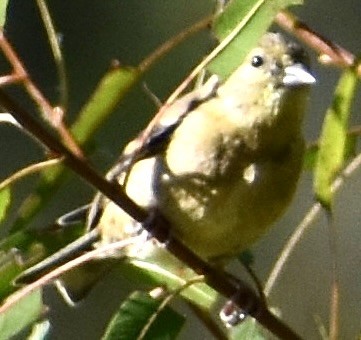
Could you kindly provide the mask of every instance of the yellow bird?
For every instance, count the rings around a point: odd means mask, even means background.
[[[147,133],[129,144],[119,162],[108,174],[108,180],[117,180],[125,189],[130,198],[142,207],[159,211],[172,223],[170,233],[207,261],[219,262],[236,255],[249,247],[266,232],[273,223],[286,209],[294,193],[301,170],[304,151],[304,141],[302,133],[302,123],[310,87],[315,81],[308,68],[306,55],[300,47],[285,40],[281,34],[267,33],[261,39],[257,47],[252,50],[237,70],[223,84],[214,75],[201,87],[179,99],[167,109],[157,122],[147,129]],[[88,213],[89,230],[94,237],[88,237],[87,242],[92,243],[97,239],[96,245],[112,242],[142,233],[142,226],[112,202],[98,194]],[[24,282],[37,276],[52,265],[62,263],[70,257],[56,255],[56,261],[49,259],[25,272],[19,279]],[[134,247],[123,251],[122,255],[134,251]]]
[[[304,150],[304,140],[302,134],[302,123],[310,85],[315,82],[306,65],[305,54],[297,45],[287,43],[280,34],[267,33],[242,64],[225,83],[218,85],[213,77],[199,90],[176,102],[152,129],[148,140],[136,151],[143,159],[133,161],[125,186],[127,194],[137,203],[146,208],[157,208],[171,223],[171,233],[204,259],[211,260],[226,258],[238,254],[254,243],[284,211],[293,196],[301,170]],[[97,227],[101,229],[102,239],[106,242],[117,240],[124,231],[124,225],[134,224],[133,220],[113,203],[107,202]],[[126,150],[122,160],[127,159],[135,151]],[[125,176],[119,176],[122,185]],[[188,111],[183,108],[188,106],[192,108]]]

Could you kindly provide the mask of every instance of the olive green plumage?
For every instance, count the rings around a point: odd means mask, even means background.
[[[216,259],[236,255],[256,241],[283,212],[293,196],[302,166],[304,144],[301,127],[310,84],[315,81],[304,64],[304,55],[300,49],[287,43],[280,34],[267,33],[230,78],[216,89],[209,90],[209,97],[187,113],[178,113],[182,120],[175,125],[174,108],[163,116],[154,130],[160,135],[159,130],[166,136],[166,145],[157,153],[134,164],[127,179],[126,190],[130,197],[139,204],[146,207],[155,207],[171,221],[171,233],[205,259]],[[110,225],[108,215],[100,223],[108,242],[109,232],[112,239],[116,239],[117,228],[124,228],[124,221]],[[113,221],[117,210],[119,220],[129,220],[120,209],[113,207],[111,214]],[[180,98],[174,107],[184,107],[190,96],[185,99]],[[193,102],[197,100],[199,91],[194,94]],[[170,127],[171,132],[167,135],[165,131]]]

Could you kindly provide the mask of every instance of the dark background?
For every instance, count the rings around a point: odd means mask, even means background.
[[[128,1],[120,0],[85,0],[70,1],[50,0],[48,4],[61,39],[69,80],[69,107],[67,119],[70,123],[87,99],[101,77],[115,58],[123,64],[136,65],[160,44],[212,11],[213,1],[207,0],[192,1],[180,0],[175,1],[149,0]],[[286,271],[270,299],[278,306],[283,306],[282,315],[308,339],[318,338],[314,319],[315,315],[327,323],[330,276],[329,250],[325,218],[320,218],[314,224],[311,231],[307,233],[286,267]],[[360,301],[361,276],[359,269],[361,265],[360,246],[359,195],[361,184],[359,169],[338,195],[335,208],[336,224],[339,231],[339,255],[340,265],[342,338],[350,339],[360,331]],[[52,288],[46,289],[46,301],[50,308],[50,317],[53,325],[51,339],[99,339],[107,321],[121,300],[135,286],[120,277],[119,273],[113,273],[97,286],[93,293],[77,308],[71,309],[65,305]],[[6,31],[34,80],[54,104],[58,98],[56,71],[35,1],[12,0],[10,4]],[[90,156],[99,170],[104,171],[112,164],[126,142],[143,127],[155,111],[154,105],[142,88],[138,85],[96,135],[94,149]],[[337,1],[319,1],[307,1],[305,6],[294,10],[302,20],[318,31],[355,53],[359,53],[361,44],[361,7],[358,1],[351,0]],[[190,39],[160,61],[143,79],[151,91],[163,101],[210,47],[212,42],[207,33],[201,33]],[[311,173],[305,173],[301,180],[299,190],[292,206],[274,229],[254,247],[256,272],[265,279],[285,240],[299,222],[313,202]],[[42,150],[17,130],[7,125],[0,125],[1,179],[27,164],[42,159]],[[317,139],[325,110],[330,102],[334,85],[340,70],[315,66],[314,71],[319,82],[313,90],[309,111],[305,123],[305,134],[308,141]],[[34,225],[44,225],[61,214],[89,200],[93,194],[92,190],[74,177],[53,200],[46,211],[34,221]],[[16,206],[36,183],[35,177],[17,185],[10,222],[15,215]],[[207,337],[197,323],[192,323],[182,334],[181,338],[189,336]],[[359,98],[354,107],[354,123],[360,124]]]

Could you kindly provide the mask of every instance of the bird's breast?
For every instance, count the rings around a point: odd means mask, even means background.
[[[233,148],[234,154],[226,156],[224,162],[218,162],[221,156],[218,151],[214,150],[210,153],[197,155],[191,151],[184,154],[180,154],[175,168],[168,164],[166,157],[159,157],[156,164],[154,187],[157,199],[159,210],[171,221],[174,234],[201,256],[207,258],[214,258],[237,254],[254,243],[283,212],[290,201],[295,190],[301,167],[302,159],[302,140],[296,140],[279,155],[272,157],[262,157],[251,161],[242,155],[242,148]],[[227,148],[223,146],[222,148],[227,152]],[[216,157],[218,161],[214,162]]]

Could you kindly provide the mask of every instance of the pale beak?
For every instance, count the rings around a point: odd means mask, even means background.
[[[286,67],[285,70],[285,74],[283,80],[283,85],[286,86],[291,87],[296,86],[311,85],[315,83],[316,81],[315,77],[310,73],[310,71],[302,64],[298,63],[291,66]]]

